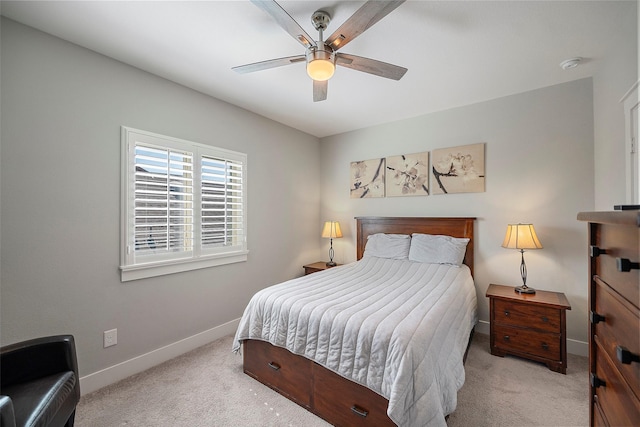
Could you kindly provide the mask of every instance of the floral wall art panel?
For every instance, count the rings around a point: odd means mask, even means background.
[[[432,194],[479,192],[485,192],[485,143],[476,144],[433,150],[432,153],[432,183],[431,181]]]
[[[385,197],[385,158],[379,159],[351,162],[350,167],[350,177],[351,181],[350,198],[360,198]]]
[[[410,154],[386,157],[386,179],[385,192],[387,197],[400,196],[425,196],[429,194],[428,183],[429,172],[428,168],[429,160],[429,152]]]

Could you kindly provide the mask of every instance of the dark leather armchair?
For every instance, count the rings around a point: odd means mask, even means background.
[[[35,339],[5,346],[0,349],[0,427],[44,426],[61,427],[73,427],[76,407],[80,397],[80,390],[77,361],[74,338],[70,335],[61,335]]]

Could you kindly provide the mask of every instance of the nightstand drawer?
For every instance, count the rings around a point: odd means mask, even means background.
[[[503,325],[517,326],[556,333],[560,330],[560,310],[554,308],[497,299],[496,298],[494,305],[493,321]]]
[[[305,271],[305,275],[307,275],[318,272],[326,270],[330,268],[333,268],[333,266],[328,266],[326,262],[320,261],[318,262],[317,262],[305,265],[303,267]],[[336,264],[336,266],[342,265],[340,264]]]
[[[496,325],[494,329],[495,337],[495,346],[499,349],[510,352],[515,351],[529,354],[541,357],[546,359],[559,361],[562,360],[561,353],[561,338],[560,334],[546,333],[542,333],[530,330],[520,328]]]
[[[308,275],[317,272],[323,271],[324,269],[307,266],[304,267],[305,271],[305,275]]]

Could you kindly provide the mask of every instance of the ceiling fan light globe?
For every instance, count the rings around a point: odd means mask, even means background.
[[[333,75],[335,71],[335,65],[330,61],[322,59],[317,59],[311,61],[307,63],[307,72],[310,78],[317,81],[325,81],[330,79]]]
[[[335,54],[331,48],[322,42],[318,42],[318,46],[313,47],[308,49],[306,53],[307,67],[307,73],[309,77],[316,81],[325,81],[331,78],[335,71]]]

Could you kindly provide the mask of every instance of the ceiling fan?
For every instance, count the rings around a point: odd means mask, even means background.
[[[264,1],[256,0],[250,0],[257,6],[272,16],[280,26],[306,48],[306,54],[274,59],[235,67],[231,68],[238,73],[248,73],[306,61],[308,74],[313,80],[313,98],[314,102],[326,100],[327,96],[328,80],[334,73],[336,65],[399,81],[406,72],[406,68],[371,59],[344,53],[337,53],[338,50],[361,34],[402,4],[406,0],[369,0],[348,19],[324,42],[323,35],[331,19],[329,13],[319,10],[312,15],[311,20],[314,26],[319,33],[319,40],[314,41],[294,19],[275,1],[271,0]]]

